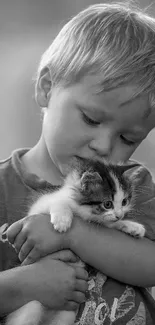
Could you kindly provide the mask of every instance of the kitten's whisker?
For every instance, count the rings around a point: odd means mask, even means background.
[[[151,192],[149,190],[145,191],[147,190],[139,189],[135,190],[134,188],[134,193],[136,193],[138,197],[140,194],[148,194]]]
[[[143,185],[145,186],[139,186],[134,188],[134,190],[144,190],[142,191],[146,190],[144,191],[149,190],[150,192],[151,186],[147,186]]]

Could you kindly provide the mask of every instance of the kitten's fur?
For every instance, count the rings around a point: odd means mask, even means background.
[[[134,167],[141,166],[137,163],[130,165],[119,165],[105,164],[98,162],[93,162],[89,160],[82,160],[77,166],[77,168],[70,172],[66,178],[62,187],[53,193],[43,194],[32,206],[29,211],[29,215],[44,213],[47,213],[51,215],[51,221],[55,229],[60,232],[68,230],[71,226],[73,215],[75,214],[85,220],[104,225],[104,226],[121,230],[131,235],[139,237],[143,237],[146,232],[142,224],[127,220],[123,220],[124,216],[132,210],[134,206],[134,188],[139,169],[144,167],[139,167],[136,173],[132,173],[130,177],[124,174],[124,172]],[[109,201],[114,204],[109,210],[105,206]],[[127,200],[126,204],[122,205],[122,201],[125,199]]]
[[[139,238],[145,236],[145,229],[143,225],[135,221],[123,219],[134,209],[134,189],[139,169],[144,167],[140,167],[129,176],[124,172],[132,168],[140,165],[136,163],[131,165],[119,165],[105,164],[82,159],[78,161],[77,167],[72,170],[64,180],[64,185],[59,189],[52,193],[43,194],[32,206],[29,211],[28,215],[47,213],[51,215],[51,221],[55,229],[60,232],[68,230],[71,226],[73,215],[75,214],[85,220],[104,225],[104,226],[117,229]],[[31,302],[28,307],[27,305],[23,306],[23,312],[19,312],[19,317],[14,311],[15,321],[13,323],[13,317],[9,315],[6,325],[38,325],[40,324],[39,320],[43,313],[41,305],[36,302]],[[46,313],[48,318],[47,325],[72,325],[74,322],[76,317],[76,313],[67,311],[58,312],[52,311],[47,311]],[[28,324],[28,318],[30,319],[31,312],[37,318]],[[26,318],[26,323],[21,319],[24,314],[30,316]],[[34,307],[36,307],[36,311],[34,314]]]

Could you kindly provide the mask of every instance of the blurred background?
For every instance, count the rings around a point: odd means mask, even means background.
[[[0,0],[0,85],[0,159],[4,159],[8,157],[14,149],[22,147],[30,147],[34,145],[39,138],[41,130],[41,125],[40,110],[37,106],[34,99],[34,82],[35,74],[40,57],[43,52],[51,42],[54,37],[63,25],[68,19],[89,5],[100,2],[104,3],[109,1],[72,0]],[[151,169],[155,169],[155,131],[153,131],[142,145],[138,149],[133,157],[146,163]],[[147,0],[139,0],[140,7],[145,7],[149,6],[150,13],[155,15],[155,1]]]
[[[104,3],[107,1],[78,0],[0,0],[0,73],[1,77],[0,96],[0,159],[7,158],[14,149],[22,147],[30,147],[34,145],[40,136],[41,126],[40,110],[37,106],[34,99],[34,82],[35,74],[41,55],[47,47],[63,25],[68,19],[89,5],[100,2]],[[135,158],[145,162],[151,168],[155,168],[155,131],[153,131],[148,138],[138,149],[134,155]],[[140,7],[149,7],[149,11],[155,15],[155,1],[147,0],[139,0]]]

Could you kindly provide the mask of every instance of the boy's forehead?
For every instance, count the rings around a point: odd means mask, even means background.
[[[88,91],[94,95],[103,95],[110,99],[113,99],[117,97],[118,102],[120,103],[130,99],[133,98],[134,94],[136,93],[137,87],[136,85],[130,84],[126,84],[113,88],[104,91],[104,87],[103,85],[101,89],[100,83],[101,84],[100,80],[101,79],[96,76],[87,76],[81,80],[81,83],[80,83],[84,91],[84,92]]]
[[[150,108],[149,97],[147,94],[142,94],[135,96],[137,89],[136,85],[124,85],[117,88],[111,89],[108,91],[97,92],[99,82],[96,76],[88,76],[82,79],[80,83],[75,86],[77,91],[79,87],[80,95],[78,91],[75,92],[78,102],[81,102],[81,106],[83,106],[90,110],[94,111],[99,116],[105,113],[113,117],[114,115],[119,116],[124,115],[126,121],[132,117],[133,124],[140,124],[142,129],[147,133],[155,127],[155,108],[154,110]]]
[[[91,109],[91,106],[97,109],[102,110],[103,106],[105,106],[109,109],[114,107],[118,109],[123,109],[121,108],[130,107],[131,109],[131,105],[136,108],[136,107],[141,109],[141,111],[145,118],[149,115],[151,111],[149,102],[149,98],[147,94],[142,94],[135,96],[137,89],[136,84],[135,86],[130,84],[128,85],[124,85],[117,88],[111,89],[107,91],[98,92],[99,86],[98,87],[99,82],[97,77],[95,76],[89,76],[91,77],[86,76],[79,84],[79,87],[82,93],[81,97],[82,100],[82,96],[87,102]]]

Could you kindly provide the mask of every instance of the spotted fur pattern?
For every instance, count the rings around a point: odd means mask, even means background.
[[[75,214],[85,220],[104,225],[110,228],[115,228],[136,237],[143,237],[145,234],[145,230],[144,226],[134,221],[124,219],[134,207],[134,184],[135,174],[134,172],[127,176],[127,171],[140,165],[137,164],[127,165],[122,164],[118,165],[109,164],[97,162],[93,162],[89,160],[83,160],[77,163],[77,167],[72,170],[65,179],[64,184],[60,189],[52,193],[43,194],[32,206],[29,212],[30,215],[42,213],[49,213],[51,216],[51,221],[55,229],[60,232],[67,231],[71,226],[73,215]],[[137,167],[136,169],[136,178],[137,176]]]

